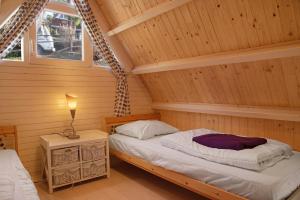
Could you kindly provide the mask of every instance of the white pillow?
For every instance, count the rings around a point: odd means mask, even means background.
[[[168,124],[161,121],[155,120],[138,120],[140,121],[136,121],[132,122],[119,126],[116,128],[116,132],[120,134],[126,135],[137,138],[142,140],[144,139],[148,139],[158,135],[167,134],[173,133],[178,131],[178,129]]]

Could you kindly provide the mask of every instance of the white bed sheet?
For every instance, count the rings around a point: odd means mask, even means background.
[[[288,197],[296,188],[300,186],[300,152],[294,152],[294,155],[289,159],[281,161],[274,166],[258,172],[212,162],[196,157],[165,147],[160,144],[161,135],[147,140],[141,140],[118,134],[110,135],[110,148],[127,153],[127,154],[139,157],[155,165],[184,174],[190,177],[221,188],[225,190],[253,200],[279,200]]]
[[[3,200],[39,200],[38,194],[29,174],[22,164],[16,152],[12,150],[0,150],[0,199]]]
[[[261,171],[276,164],[276,163],[293,155],[291,147],[287,144],[274,140],[268,139],[268,142],[251,149],[245,149],[237,151],[236,150],[211,148],[197,143],[193,141],[194,137],[208,134],[213,133],[220,133],[212,130],[201,128],[202,129],[197,129],[179,132],[172,134],[167,135],[161,138],[160,142],[162,146],[184,152],[184,153],[211,161],[256,171]]]

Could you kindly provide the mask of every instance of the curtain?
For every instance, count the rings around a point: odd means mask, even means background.
[[[99,27],[96,19],[87,0],[74,0],[76,7],[82,18],[84,22],[89,34],[93,41],[96,48],[97,54],[100,54],[105,61],[112,68],[112,72],[116,79],[116,87],[115,104],[114,111],[116,116],[124,116],[130,114],[130,110],[129,95],[127,79],[126,74],[123,68],[122,68],[112,52]],[[100,60],[99,56],[98,57]]]
[[[24,0],[23,2],[16,12],[0,29],[0,59],[4,58],[21,40],[23,35],[25,31],[27,31],[30,26],[34,21],[35,19],[47,4],[49,0]]]
[[[88,32],[95,45],[97,49],[97,54],[102,55],[100,56],[96,56],[100,59],[101,56],[105,61],[111,67],[113,75],[116,79],[116,88],[115,101],[114,112],[116,116],[124,116],[130,114],[130,107],[128,86],[126,74],[124,70],[120,65],[111,50],[108,43],[106,42],[89,5],[88,0],[74,0],[76,7],[84,22]],[[49,0],[25,0],[16,12],[0,29],[0,59],[5,57],[20,41],[24,33],[34,21],[35,19],[47,4]]]

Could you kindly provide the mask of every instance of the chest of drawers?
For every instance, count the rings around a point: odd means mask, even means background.
[[[98,177],[105,176],[109,177],[109,157],[108,134],[99,130],[88,130],[76,132],[81,136],[77,139],[71,140],[58,134],[47,135],[41,136],[41,144],[43,155],[43,169],[48,181],[49,193],[52,193],[55,188],[71,184]]]

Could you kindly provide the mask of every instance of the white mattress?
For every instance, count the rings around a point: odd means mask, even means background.
[[[253,200],[279,200],[287,197],[296,189],[300,186],[300,152],[294,152],[294,155],[289,159],[284,160],[271,167],[259,172],[244,169],[212,162],[196,157],[165,147],[160,144],[160,136],[145,140],[141,140],[118,134],[110,135],[110,148],[127,153],[127,154],[139,157],[155,165],[184,174],[193,178],[224,189],[225,190]]]
[[[39,200],[38,194],[29,174],[22,164],[16,152],[12,150],[0,150],[0,200]]]

